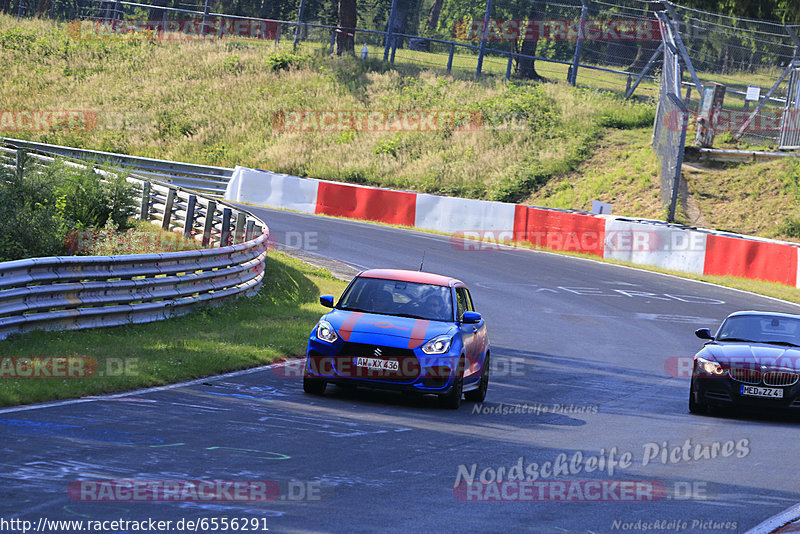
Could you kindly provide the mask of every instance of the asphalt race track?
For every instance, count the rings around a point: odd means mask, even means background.
[[[417,269],[425,250],[424,270],[453,275],[470,285],[477,308],[487,320],[492,348],[492,376],[485,404],[465,403],[458,412],[438,409],[435,398],[412,398],[389,392],[350,391],[331,386],[323,398],[303,394],[297,365],[281,366],[152,391],[30,409],[0,411],[0,515],[38,523],[40,518],[68,520],[185,520],[245,518],[273,532],[537,532],[544,533],[667,532],[743,532],[800,500],[800,456],[796,454],[797,423],[788,418],[728,414],[712,418],[687,414],[688,378],[682,377],[688,358],[703,344],[692,333],[698,327],[716,328],[728,313],[745,308],[798,313],[798,307],[755,295],[611,265],[526,250],[469,250],[449,237],[303,214],[249,208],[265,219],[278,240],[360,268],[385,267]],[[96,502],[101,493],[75,490],[80,481],[122,480],[164,481],[220,480],[234,482],[265,481],[270,502],[216,501],[191,500]],[[539,486],[480,484],[521,471],[536,475]],[[106,532],[135,532],[121,525]],[[464,477],[474,476],[468,490]]]

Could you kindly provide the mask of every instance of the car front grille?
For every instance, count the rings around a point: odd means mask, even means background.
[[[419,361],[412,350],[380,345],[345,342],[336,358],[336,364],[338,375],[345,377],[401,383],[411,383],[419,377],[420,367]],[[398,361],[398,370],[385,369],[381,370],[357,366],[355,361],[358,357],[394,361]]]
[[[731,378],[737,381],[748,384],[757,385],[761,383],[762,378],[762,374],[760,370],[749,367],[736,367],[729,369],[728,373]]]
[[[783,370],[771,370],[765,371],[749,366],[743,367],[734,367],[729,369],[728,373],[731,378],[739,382],[754,385],[758,385],[763,384],[767,386],[778,387],[785,387],[794,385],[800,380],[800,376],[796,373]]]
[[[793,385],[797,383],[799,378],[796,373],[785,371],[769,371],[764,373],[763,378],[764,384],[768,386],[784,387]]]

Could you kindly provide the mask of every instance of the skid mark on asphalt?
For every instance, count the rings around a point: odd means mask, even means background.
[[[281,429],[291,428],[315,431],[335,437],[353,437],[374,434],[383,434],[391,431],[385,427],[343,420],[325,422],[318,417],[306,416],[294,414],[272,414],[258,419],[263,426]],[[406,428],[393,431],[406,431],[411,429]]]

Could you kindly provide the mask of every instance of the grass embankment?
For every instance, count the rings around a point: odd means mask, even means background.
[[[98,126],[88,131],[7,132],[40,141],[206,164],[233,166],[238,164],[304,176],[467,197],[519,201],[553,177],[572,172],[589,154],[608,128],[644,127],[653,121],[654,107],[651,102],[625,102],[617,95],[584,89],[571,89],[562,84],[507,83],[502,77],[487,76],[478,82],[440,74],[406,62],[392,68],[376,59],[336,58],[320,53],[319,45],[309,46],[296,55],[275,51],[272,42],[153,42],[128,40],[75,40],[68,35],[65,24],[0,17],[0,67],[6,74],[0,86],[0,100],[6,110],[89,110],[97,116]],[[456,110],[476,114],[483,119],[480,127],[461,132],[459,127],[437,126],[434,131],[280,131],[273,122],[278,113],[303,110],[402,111]]]
[[[77,361],[96,362],[96,367],[81,365],[96,372],[85,378],[0,378],[0,406],[19,404],[115,392],[182,381],[270,363],[284,357],[303,356],[309,330],[324,311],[317,298],[321,294],[340,294],[346,285],[327,273],[277,253],[271,253],[267,260],[264,284],[258,296],[231,301],[217,307],[204,307],[188,316],[147,324],[75,331],[43,332],[14,336],[0,343],[0,375],[8,376],[8,366],[20,362],[11,358],[71,357]]]

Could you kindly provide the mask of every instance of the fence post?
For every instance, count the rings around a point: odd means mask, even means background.
[[[476,70],[476,78],[479,78],[481,74],[484,54],[485,54],[486,42],[488,36],[489,24],[489,19],[491,15],[493,0],[487,0],[485,14],[483,24],[483,29]]]
[[[506,72],[505,77],[508,81],[510,78],[513,62],[513,55],[509,54]]]
[[[192,233],[194,225],[194,216],[197,200],[196,195],[190,195],[188,201],[186,212],[186,217],[184,223],[183,237],[189,239],[192,237]]]
[[[451,73],[453,60],[454,56],[455,45],[451,44],[450,46],[448,62],[447,63],[447,74]]]
[[[209,245],[211,238],[212,231],[213,227],[214,217],[216,210],[216,202],[212,200],[208,202],[208,204],[205,217],[203,233],[201,244],[205,247]]]
[[[202,21],[201,34],[200,32],[201,37],[204,37],[205,33],[207,18],[209,14],[209,0],[205,0],[204,11]]]
[[[232,213],[232,209],[225,207],[227,208],[223,208],[223,216],[221,229],[220,242],[220,246],[223,247],[229,245],[230,237],[230,224]]]
[[[140,221],[148,221],[150,214],[150,192],[151,186],[150,182],[144,182],[142,190],[142,197],[140,207]]]
[[[121,6],[120,0],[116,0],[115,3],[113,19],[111,20],[116,21],[119,15],[120,10]]]
[[[295,50],[296,50],[300,37],[300,31],[305,5],[305,0],[301,0],[299,6],[297,23],[295,31],[294,41],[293,46]]]
[[[246,215],[242,212],[237,212],[234,233],[234,238],[233,243],[236,244],[240,243],[243,241],[245,225],[246,221]]]
[[[574,55],[573,62],[568,72],[568,77],[567,81],[574,87],[576,84],[577,73],[581,55],[582,44],[584,36],[584,28],[588,11],[588,0],[581,0],[582,2],[581,16],[578,31]]]
[[[389,17],[387,24],[387,29],[385,37],[385,44],[384,49],[383,62],[387,61],[389,57],[389,51],[392,44],[392,28],[395,15],[396,11],[396,6],[397,0],[392,0]]]
[[[331,37],[330,44],[329,54],[333,54],[334,53],[334,49],[336,33],[336,29],[333,29],[331,33]]]
[[[162,221],[162,230],[170,230],[170,221],[176,193],[176,189],[169,189],[169,190],[165,205],[165,209]]]

